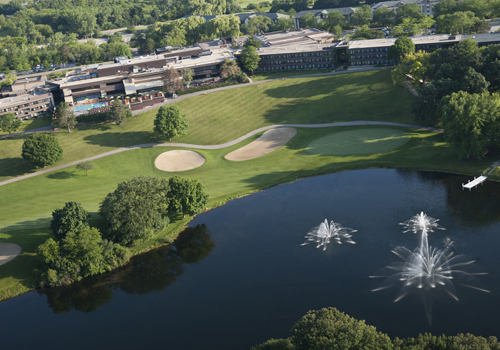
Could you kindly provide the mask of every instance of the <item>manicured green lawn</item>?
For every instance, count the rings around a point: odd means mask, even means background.
[[[237,138],[257,128],[278,123],[322,123],[358,120],[389,121],[394,122],[415,123],[409,109],[411,98],[405,90],[393,85],[389,71],[371,71],[322,77],[315,77],[281,80],[222,91],[189,98],[176,103],[187,116],[191,125],[188,134],[174,141],[198,144],[220,144]],[[55,165],[63,164],[106,152],[121,147],[159,141],[152,132],[156,109],[128,119],[124,126],[105,124],[96,124],[79,127],[70,134],[63,130],[59,130],[58,137],[64,152],[64,158]],[[30,163],[20,157],[22,144],[26,135],[12,140],[0,140],[0,182],[35,170]]]
[[[316,70],[301,70],[281,72],[271,72],[267,73],[265,72],[261,72],[255,75],[251,76],[252,81],[260,81],[264,80],[284,78],[294,76],[307,75],[311,74],[326,73],[331,71],[332,70],[318,69]]]
[[[409,141],[410,137],[406,132],[399,129],[391,128],[368,128],[358,127],[360,128],[326,136],[316,140],[307,146],[307,151],[311,153],[326,155],[342,156],[359,155],[366,155],[387,152],[401,147]]]
[[[199,179],[204,184],[210,196],[209,207],[221,205],[227,200],[301,177],[346,170],[374,167],[390,167],[446,171],[477,175],[493,161],[489,159],[478,162],[461,163],[454,151],[443,140],[441,134],[425,131],[398,129],[411,136],[410,140],[400,148],[388,152],[368,155],[332,156],[313,154],[305,150],[311,143],[326,136],[357,130],[358,126],[320,129],[298,129],[298,134],[284,147],[260,158],[239,162],[233,162],[223,159],[226,154],[256,139],[259,134],[231,148],[216,150],[196,150],[206,157],[206,163],[199,168],[176,174]],[[50,234],[48,227],[53,209],[62,207],[67,201],[78,201],[93,214],[94,224],[101,225],[96,214],[99,203],[107,194],[116,188],[117,183],[139,175],[165,177],[173,175],[158,170],[153,166],[156,156],[172,148],[162,147],[128,151],[94,161],[97,167],[86,176],[74,167],[46,174],[0,187],[0,198],[8,199],[0,202],[1,230],[0,241],[19,243],[23,249],[22,254],[11,262],[0,267],[0,299],[35,286],[32,274],[35,250]],[[179,232],[190,217],[181,222],[175,222],[153,239],[134,249],[134,253],[162,243],[165,236]],[[385,127],[362,127],[368,129],[388,129]]]

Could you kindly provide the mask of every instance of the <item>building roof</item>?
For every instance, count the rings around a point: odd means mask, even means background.
[[[439,35],[434,35],[420,36],[410,37],[415,44],[416,45],[421,45],[441,43],[443,44],[457,42],[461,40],[461,36],[459,35],[451,37],[447,34],[441,34]],[[381,47],[389,47],[393,45],[398,38],[387,38],[385,39],[375,39],[367,40],[349,41],[347,45],[350,49],[359,49]]]
[[[3,109],[11,107],[15,107],[21,104],[32,101],[37,101],[43,98],[50,97],[53,95],[49,92],[34,91],[27,94],[13,97],[9,97],[0,99],[0,109]]]
[[[397,7],[401,6],[405,4],[422,2],[424,0],[399,0],[395,1],[385,1],[376,3],[372,5],[371,4],[371,9],[374,10],[381,8],[393,7]]]
[[[300,53],[307,52],[314,52],[326,50],[333,50],[336,44],[329,43],[327,44],[321,44],[289,46],[282,46],[259,48],[257,52],[259,56],[269,55],[284,54]]]
[[[238,17],[242,23],[249,17],[255,14],[256,13],[244,13],[240,14],[235,14],[234,16]]]
[[[254,36],[257,39],[261,42],[263,46],[267,47],[271,46],[296,45],[321,43],[334,38],[334,35],[321,29],[314,27],[310,27],[301,29],[266,33]]]
[[[318,16],[320,14],[325,14],[329,12],[336,11],[337,11],[341,12],[344,16],[352,14],[356,12],[356,9],[351,7],[341,7],[343,8],[338,8],[320,9],[306,10],[298,12],[294,17],[295,18],[300,18],[306,14],[311,12],[314,16]]]

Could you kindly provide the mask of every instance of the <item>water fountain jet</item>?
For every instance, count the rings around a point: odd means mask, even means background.
[[[333,221],[332,220],[329,224],[326,218],[319,226],[315,227],[305,235],[306,240],[307,241],[300,245],[306,245],[314,241],[317,245],[316,248],[323,247],[323,250],[326,250],[328,244],[332,241],[338,244],[347,243],[352,244],[356,244],[352,239],[352,233],[357,232],[357,230],[345,227],[340,224]]]

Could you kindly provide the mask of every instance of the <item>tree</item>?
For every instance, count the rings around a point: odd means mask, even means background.
[[[165,92],[170,93],[174,93],[179,89],[182,87],[182,83],[180,74],[172,67],[168,68],[170,69],[165,69],[162,75],[163,89]]]
[[[367,325],[363,321],[359,321],[331,307],[310,311],[297,322],[292,329],[292,342],[296,350],[325,349],[392,349],[392,343],[390,338],[386,335],[376,331],[375,327]]]
[[[256,33],[267,32],[272,23],[272,21],[269,17],[261,16],[254,16],[256,17],[252,17],[248,20],[248,24],[246,27],[247,31],[251,34],[253,35]]]
[[[280,18],[271,26],[270,30],[274,32],[275,31],[280,31],[293,30],[294,28],[294,23],[293,18]]]
[[[473,68],[469,68],[464,76],[461,81],[461,90],[466,91],[471,94],[479,94],[484,93],[488,91],[488,87],[490,84],[481,73],[476,72]]]
[[[119,100],[115,100],[112,105],[110,109],[110,111],[108,115],[108,120],[117,124],[115,125],[119,125],[125,123],[127,116],[130,116],[131,114],[130,110]]]
[[[234,60],[225,59],[224,63],[221,68],[221,72],[220,74],[223,79],[230,80],[236,79],[237,77],[241,75],[241,70]]]
[[[380,9],[376,9],[373,13],[373,22],[379,25],[388,27],[394,25],[395,21],[395,12],[387,8],[378,8]]]
[[[168,225],[168,220],[167,213],[169,201],[168,195],[169,191],[168,180],[157,178],[140,176],[124,182],[120,183],[115,191],[108,194],[104,200],[100,203],[99,213],[106,221],[106,229],[104,236],[116,243],[123,245],[133,245],[143,241],[149,238],[154,234],[156,230],[162,229]]]
[[[372,19],[371,7],[368,5],[364,5],[357,9],[357,10],[351,17],[351,23],[353,23],[359,26],[364,25],[369,25]]]
[[[341,28],[346,26],[346,21],[343,15],[340,11],[332,11],[327,13],[326,18],[320,23],[321,27],[328,31],[332,33],[335,31],[337,26],[340,26]]]
[[[411,39],[407,37],[403,36],[397,39],[394,44],[389,48],[388,55],[388,59],[393,61],[397,63],[407,54],[415,53],[415,45]]]
[[[94,163],[93,163],[89,161],[86,161],[82,162],[77,165],[77,169],[80,170],[84,171],[86,172],[86,176],[88,176],[88,171],[94,169]]]
[[[355,32],[352,37],[353,40],[360,40],[369,39],[382,38],[385,36],[383,32],[379,30],[369,28],[369,26],[368,25],[364,25],[358,28],[357,28]]]
[[[437,122],[439,117],[437,110],[440,102],[443,97],[459,91],[459,83],[450,79],[443,79],[441,80],[437,80],[424,84],[418,91],[418,95],[412,100],[410,111],[415,114],[416,120],[433,123],[433,124]]]
[[[485,155],[488,145],[493,142],[498,137],[500,106],[500,96],[492,95],[491,96],[487,93],[479,94],[469,94],[463,91],[459,91],[443,98],[439,104],[438,111],[440,115],[446,141],[456,148],[460,156],[468,159],[472,157],[480,159]]]
[[[189,125],[188,121],[185,116],[181,111],[178,106],[172,105],[160,107],[157,113],[156,117],[154,121],[154,131],[162,138],[167,138],[170,140],[174,137],[185,135],[187,132]]]
[[[10,134],[13,132],[17,131],[17,130],[21,125],[21,120],[18,118],[12,113],[6,113],[8,114],[1,115],[0,118],[0,127],[4,132],[8,132]]]
[[[189,179],[176,176],[169,179],[169,188],[170,186],[169,194],[170,202],[168,210],[170,214],[182,213],[184,217],[186,214],[193,215],[202,211],[206,206],[208,199],[208,194],[205,193],[203,185],[197,179]]]
[[[253,46],[255,48],[260,48],[262,46],[261,42],[253,37],[252,37],[245,41],[245,42],[243,46],[245,48],[249,46]]]
[[[258,66],[260,59],[261,59],[257,52],[256,48],[252,46],[248,46],[242,50],[240,60],[243,66],[243,68],[249,71],[253,72]]]
[[[26,160],[32,162],[35,166],[39,167],[43,166],[44,168],[48,165],[52,165],[63,158],[63,151],[59,144],[57,137],[55,135],[47,133],[33,133],[24,142],[22,148],[22,157]]]
[[[313,13],[307,13],[301,17],[300,20],[301,27],[313,27],[317,25],[317,19],[314,15]]]
[[[469,11],[461,12],[463,11],[459,11],[451,14],[440,15],[436,20],[437,28],[436,32],[439,33],[462,34],[472,33],[476,31],[476,29],[482,27],[481,20],[475,16],[473,12]]]
[[[63,127],[68,129],[68,133],[71,133],[71,129],[74,129],[78,123],[73,111],[70,109],[69,105],[65,102],[61,102],[57,107],[55,113],[54,119],[56,119],[57,124],[59,127]]]
[[[68,285],[85,277],[108,271],[128,261],[130,257],[130,253],[125,247],[102,240],[99,230],[95,228],[83,227],[79,230],[70,232],[58,242],[50,238],[37,249],[37,257],[42,268],[35,270],[39,278],[41,286],[57,286]]]
[[[412,83],[417,87],[424,83],[426,78],[426,74],[430,68],[430,64],[431,54],[420,51],[417,53],[411,53],[404,56],[401,60],[400,64],[395,67],[391,72],[391,76],[395,85],[402,85],[409,79],[411,79]]]
[[[193,79],[194,73],[193,69],[189,68],[185,68],[181,70],[181,75],[184,82],[184,84],[185,82],[188,88],[190,83]]]
[[[90,215],[88,213],[82,206],[80,203],[74,202],[67,202],[62,209],[57,209],[52,212],[52,218],[51,222],[50,227],[53,233],[56,238],[61,239],[65,237],[69,232],[80,230],[81,228],[89,226]]]

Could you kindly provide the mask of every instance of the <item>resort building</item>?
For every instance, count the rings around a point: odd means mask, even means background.
[[[52,92],[39,89],[35,89],[30,92],[25,94],[0,99],[0,115],[11,113],[15,114],[16,117],[23,120],[39,117],[49,112],[52,112],[54,108],[54,102]]]
[[[179,71],[186,68],[192,69],[194,73],[194,79],[202,80],[218,75],[222,65],[226,59],[234,60],[235,58],[225,42],[218,39],[214,41],[201,43],[195,46],[172,51],[161,54],[148,56],[132,59],[123,59],[116,63],[102,64],[82,72],[80,74],[71,76],[49,83],[54,90],[62,92],[62,99],[74,108],[75,114],[90,114],[108,110],[111,104],[111,100],[120,100],[133,110],[137,110],[163,102],[166,98],[161,91],[163,84],[161,79],[165,69],[175,69]]]
[[[276,71],[306,69],[325,69],[333,66],[334,60],[334,50],[335,44],[331,43],[334,38],[334,35],[318,28],[313,27],[304,29],[266,33],[254,37],[262,43],[262,47],[257,50],[257,52],[261,58],[259,65],[256,71]],[[241,52],[236,52],[237,57]]]
[[[304,26],[303,16],[310,13],[313,14],[316,19],[317,23],[319,23],[326,17],[328,13],[333,11],[337,11],[341,12],[347,21],[350,22],[351,16],[356,12],[356,8],[346,7],[341,8],[322,9],[310,10],[306,10],[298,12],[294,17],[294,25],[296,29],[298,29]]]
[[[19,77],[12,85],[4,86],[1,91],[2,97],[6,97],[17,96],[29,93],[29,92],[34,90],[35,88],[44,86],[46,81],[46,76],[40,75],[42,76],[26,77]]]

